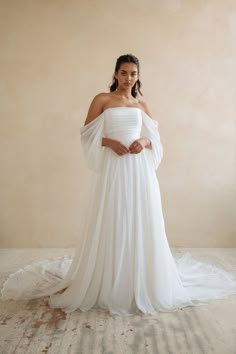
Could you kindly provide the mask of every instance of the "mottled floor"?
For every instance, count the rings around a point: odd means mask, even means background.
[[[214,300],[207,306],[190,307],[171,313],[160,313],[154,316],[136,315],[126,317],[114,315],[95,310],[84,313],[78,310],[68,315],[59,310],[52,310],[47,305],[47,298],[22,302],[8,301],[0,302],[0,354],[22,353],[33,354],[42,353],[69,354],[101,354],[127,354],[131,353],[140,354],[151,353],[158,354],[198,354],[202,353],[229,354],[236,354],[236,296],[231,296],[223,300]],[[29,250],[9,249],[1,249],[0,253],[1,285],[9,273],[25,265],[38,260],[57,255],[62,255],[66,251],[61,249],[33,249]],[[236,249],[208,249],[177,249],[191,252],[197,259],[209,261],[220,266],[236,275]],[[67,248],[66,253],[71,253]]]

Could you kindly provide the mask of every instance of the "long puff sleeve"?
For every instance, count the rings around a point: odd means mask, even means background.
[[[80,127],[81,142],[84,154],[87,167],[92,170],[98,173],[100,171],[103,159],[103,153],[104,147],[102,146],[102,142],[104,127],[104,113],[102,113],[89,123],[84,126]]]
[[[152,149],[148,149],[148,148],[145,149],[145,153],[149,156],[150,160],[150,161],[153,165],[154,170],[157,170],[162,159],[163,155],[163,147],[161,142],[159,133],[158,128],[159,125],[157,121],[150,118],[143,110],[142,112],[142,126],[141,135],[142,137],[146,137],[151,141],[152,145]]]

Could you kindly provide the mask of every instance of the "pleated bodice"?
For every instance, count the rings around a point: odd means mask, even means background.
[[[133,141],[140,137],[142,125],[142,113],[141,109],[134,107],[113,107],[111,108],[107,108],[104,112],[104,136],[114,139],[119,140],[123,143],[127,145],[131,144]]]

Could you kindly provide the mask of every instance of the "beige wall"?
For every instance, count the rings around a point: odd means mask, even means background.
[[[143,92],[155,119],[159,121],[160,132],[164,149],[164,158],[158,171],[167,235],[171,246],[196,247],[235,247],[236,215],[235,119],[236,107],[235,83],[236,79],[236,1],[175,0],[65,1],[60,0],[38,1],[6,1],[0,0],[0,38],[1,146],[0,215],[1,247],[70,247],[79,236],[78,219],[84,197],[83,192],[87,179],[87,174],[81,150],[79,128],[83,124],[89,103],[96,93],[108,90],[116,59],[121,54],[132,53],[139,57],[141,64],[141,78],[143,85]]]

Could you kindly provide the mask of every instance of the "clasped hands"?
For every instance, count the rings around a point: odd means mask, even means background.
[[[145,147],[147,145],[150,143],[148,139],[144,138],[140,138],[136,140],[128,147],[124,145],[124,144],[117,140],[112,140],[110,147],[114,152],[121,156],[127,153],[140,153]]]

